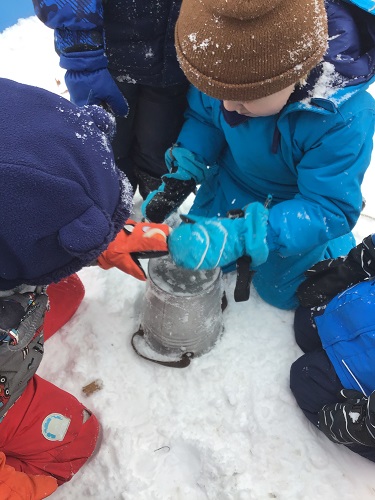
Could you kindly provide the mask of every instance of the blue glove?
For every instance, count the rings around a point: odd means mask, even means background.
[[[196,270],[212,269],[218,267],[223,267],[235,261],[243,255],[249,255],[252,259],[252,266],[256,267],[262,264],[267,260],[269,251],[266,241],[268,214],[268,209],[258,202],[246,206],[244,217],[235,219],[214,217],[210,218],[188,215],[187,219],[194,223],[183,223],[177,229],[173,230],[168,239],[168,246],[171,257],[178,266]]]
[[[186,149],[181,147],[174,146],[167,151],[165,157],[167,167],[170,173],[162,176],[163,182],[157,190],[151,192],[143,203],[141,208],[143,216],[148,220],[154,222],[162,222],[174,212],[195,189],[197,184],[199,184],[207,178],[215,169],[209,167],[203,159]]]
[[[117,116],[128,116],[128,104],[109,72],[107,68],[108,62],[104,50],[103,33],[97,30],[79,31],[64,29],[55,29],[55,44],[60,56],[60,66],[66,69],[65,81],[70,94],[71,101],[78,106],[89,105],[100,105]]]
[[[97,104],[103,106],[109,111],[118,116],[127,116],[128,112],[128,104],[109,72],[107,68],[107,60],[102,49],[97,51],[75,52],[66,54],[60,57],[60,65],[66,68],[65,81],[70,94],[71,101],[78,106]],[[74,69],[81,66],[82,70]]]

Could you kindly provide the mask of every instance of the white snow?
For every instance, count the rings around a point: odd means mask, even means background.
[[[102,425],[103,439],[98,453],[69,483],[60,488],[52,497],[57,500],[83,499],[106,500],[346,500],[375,498],[375,464],[368,461],[329,441],[306,420],[289,391],[289,367],[301,353],[294,340],[292,328],[293,313],[278,310],[264,303],[253,289],[248,303],[235,303],[233,299],[234,276],[224,277],[229,304],[224,314],[225,331],[219,343],[207,354],[192,361],[190,367],[180,370],[159,366],[143,360],[134,353],[130,345],[131,336],[137,330],[146,285],[116,270],[106,271],[88,267],[79,273],[86,287],[86,297],[78,312],[68,325],[46,343],[46,355],[38,374],[77,396],[97,415]],[[61,70],[53,48],[53,34],[33,16],[0,34],[0,76],[39,86],[68,97]],[[363,187],[368,206],[355,229],[357,241],[374,231],[375,200],[370,191],[374,184],[374,166],[370,166]],[[82,392],[82,387],[97,379],[103,388],[87,398]],[[140,198],[137,198],[135,217],[139,217]]]

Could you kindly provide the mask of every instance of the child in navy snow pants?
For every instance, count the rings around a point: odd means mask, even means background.
[[[294,326],[296,342],[302,350],[304,354],[292,364],[290,374],[290,386],[298,404],[308,419],[319,428],[319,412],[326,405],[333,405],[337,403],[340,392],[344,388],[331,361],[323,348],[314,320],[318,316],[324,312],[324,307],[317,310],[299,306],[295,314]],[[375,462],[375,448],[358,444],[345,444],[350,450],[370,460]]]

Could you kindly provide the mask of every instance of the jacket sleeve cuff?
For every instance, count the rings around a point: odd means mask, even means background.
[[[74,52],[80,52],[98,50],[104,48],[104,44],[103,31],[99,29],[93,30],[75,30],[64,28],[57,28],[54,32],[55,49],[59,55]]]
[[[79,52],[75,52],[63,54],[60,55],[60,66],[66,70],[83,71],[93,71],[101,69],[107,68],[108,62],[103,49],[98,50],[94,50]]]

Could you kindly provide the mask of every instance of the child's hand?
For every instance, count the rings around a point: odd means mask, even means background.
[[[266,242],[268,211],[261,203],[256,202],[248,205],[242,218],[221,218],[215,217],[209,218],[190,215],[183,217],[187,223],[182,224],[172,232],[168,240],[168,246],[172,258],[178,266],[196,270],[211,269],[228,265],[244,255],[250,256],[254,267],[259,266],[267,260],[269,250]]]
[[[41,500],[46,498],[52,494],[57,488],[57,482],[54,477],[46,475],[29,475],[23,472],[18,472],[13,467],[6,465],[6,458],[3,452],[0,452],[0,498],[8,500]]]
[[[158,189],[149,193],[142,205],[142,215],[148,220],[156,222],[162,222],[178,209],[185,200],[195,189],[196,185],[193,179],[184,180],[175,178],[173,174],[167,174],[162,177],[162,183]]]
[[[139,262],[138,258],[150,258],[168,254],[167,239],[170,232],[170,228],[167,224],[144,223],[138,223],[130,219],[126,223],[123,229],[109,245],[107,249],[100,255],[97,261],[100,267],[104,269],[109,269],[115,267],[132,276],[142,281],[146,281],[146,275],[142,267]]]
[[[342,402],[324,406],[319,413],[319,428],[329,439],[335,443],[349,445],[357,445],[359,444],[375,448],[375,391],[368,398],[358,391],[343,389],[340,394]]]
[[[207,177],[213,173],[215,169],[209,167],[205,161],[201,157],[182,147],[174,146],[166,152],[165,159],[169,173],[162,176],[162,183],[157,190],[150,193],[142,204],[142,214],[146,220],[157,222],[162,222],[175,212],[191,193],[195,191],[197,185],[202,183]]]

